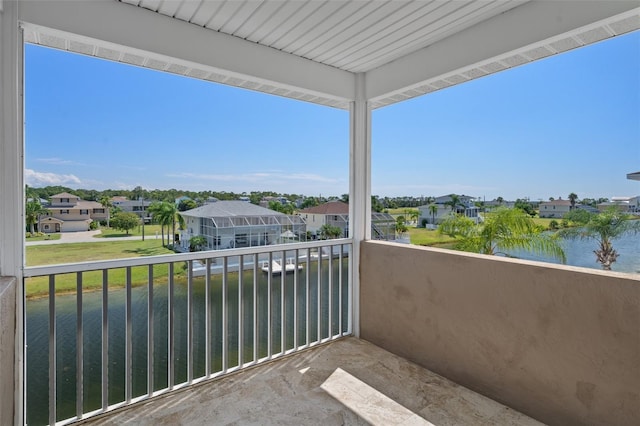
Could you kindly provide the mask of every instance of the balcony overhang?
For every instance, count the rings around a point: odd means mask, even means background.
[[[478,2],[459,2],[457,9],[441,10],[454,7],[444,1],[431,11],[419,2],[382,2],[370,11],[365,8],[374,6],[350,2],[338,2],[326,11],[312,1],[298,2],[299,7],[280,23],[290,29],[266,28],[268,21],[292,5],[273,0],[266,0],[260,9],[255,2],[239,1],[236,12],[226,10],[221,1],[199,7],[192,1],[156,2],[93,0],[83,2],[52,0],[19,2],[19,18],[25,28],[25,41],[78,53],[343,109],[356,98],[356,74],[365,73],[366,99],[372,108],[381,107],[635,30],[640,28],[640,10],[636,1],[545,2],[537,1],[500,1],[490,9]],[[242,12],[251,14],[237,31],[226,25]],[[221,6],[206,23],[200,18],[203,8]],[[316,38],[306,43],[314,49],[302,49],[296,41],[313,33]],[[323,22],[332,22],[342,13],[346,17],[321,34]],[[215,16],[229,14],[227,24],[215,26]],[[353,19],[351,27],[343,23]]]
[[[631,180],[635,180],[640,181],[640,172],[633,172],[635,173],[631,173],[627,174],[627,179]]]

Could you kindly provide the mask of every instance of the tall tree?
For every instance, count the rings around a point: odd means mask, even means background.
[[[161,237],[162,245],[165,246],[165,241],[164,236],[165,234],[166,216],[164,212],[165,208],[165,204],[171,204],[163,201],[164,202],[154,202],[149,206],[148,211],[152,216],[153,222],[161,225]]]
[[[175,233],[176,223],[177,221],[181,229],[184,227],[184,219],[179,213],[174,203],[169,202],[165,202],[153,203],[150,205],[149,210],[152,214],[155,222],[161,225],[162,241],[163,246],[165,245],[164,240],[164,229],[167,228],[167,235],[171,229],[174,240],[175,238]],[[171,240],[168,234],[167,239],[167,246]]]
[[[476,225],[470,218],[458,215],[445,219],[439,227],[439,231],[456,239],[455,247],[460,250],[490,255],[504,255],[513,256],[506,252],[517,249],[523,249],[539,254],[551,255],[564,263],[566,260],[564,252],[558,243],[556,236],[543,232],[542,228],[536,225],[532,218],[523,211],[517,208],[511,209],[500,207],[486,216],[484,223]]]
[[[196,208],[197,208],[197,204],[194,200],[190,199],[184,199],[179,202],[179,203],[177,208],[179,212],[190,210]]]
[[[575,208],[576,203],[578,199],[578,195],[572,192],[568,196],[568,198],[571,204],[571,210],[574,210]]]
[[[449,201],[444,202],[444,205],[446,205],[450,207],[452,212],[455,212],[458,207],[461,207],[465,205],[463,205],[459,196],[455,194],[450,194],[449,197]]]
[[[438,206],[435,204],[430,204],[429,207],[429,211],[432,217],[432,224],[435,224],[435,215],[437,214],[438,210]]]
[[[48,213],[48,210],[42,206],[37,198],[33,198],[29,201],[27,201],[25,208],[25,217],[26,225],[30,228],[30,233],[33,237],[35,230],[35,225],[38,221],[40,216]]]
[[[102,196],[99,201],[101,205],[105,208],[107,216],[107,227],[110,227],[110,210],[113,206],[111,199],[107,196]]]
[[[580,228],[572,228],[561,231],[561,235],[568,238],[593,239],[597,241],[598,245],[598,249],[593,251],[596,256],[597,262],[601,264],[603,270],[611,270],[611,266],[617,259],[619,255],[613,247],[613,241],[623,235],[628,234],[636,234],[640,233],[640,220],[634,218],[630,215],[622,212],[615,206],[611,206],[602,213],[590,215],[587,222]]]
[[[115,229],[122,230],[128,235],[130,230],[132,230],[139,226],[141,220],[135,213],[129,212],[118,212],[114,217],[112,222]]]
[[[408,216],[413,222],[417,224],[420,214],[419,210],[415,209],[409,209],[408,212]]]

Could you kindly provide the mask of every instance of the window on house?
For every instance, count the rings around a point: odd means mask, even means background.
[[[62,209],[64,210],[60,210],[60,214],[69,214],[69,210],[67,209]]]

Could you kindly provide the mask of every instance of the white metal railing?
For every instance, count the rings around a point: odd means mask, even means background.
[[[40,397],[48,391],[48,415],[45,420],[32,417],[30,423],[68,423],[108,411],[188,385],[223,375],[350,334],[352,329],[352,239],[340,239],[314,242],[168,255],[24,268],[26,289],[32,279],[47,279],[48,287],[47,304],[41,308],[48,311],[48,359],[36,371],[48,375],[48,389],[31,390]],[[113,402],[115,392],[110,381],[110,367],[123,361],[110,359],[110,337],[114,331],[109,329],[116,315],[110,312],[124,304],[124,322],[119,328],[124,335],[124,396]],[[68,349],[74,345],[58,343],[58,335],[75,335],[75,366],[67,366],[75,371],[75,404],[69,409],[69,401],[58,401],[73,391],[61,389],[59,375],[66,374],[57,355],[69,358]],[[88,387],[97,388],[96,383],[86,383],[84,369],[88,353],[89,341],[100,341],[99,368],[100,396],[91,403],[83,399]],[[138,354],[146,351],[145,392],[134,392],[134,345]],[[75,274],[75,295],[56,294],[56,279],[66,274]],[[85,293],[84,277],[101,273],[100,292]],[[62,321],[61,313],[57,311],[57,302],[66,313],[69,303],[75,303],[75,325]],[[100,336],[86,335],[84,319],[96,315]],[[186,375],[177,378],[178,353],[186,352]],[[186,302],[186,327],[177,327],[176,313],[185,314],[175,306]],[[29,399],[31,382],[27,376],[27,421],[33,411],[30,407],[46,402]],[[146,268],[146,283],[132,282],[133,268]],[[141,286],[146,293],[146,304],[133,299],[134,286]],[[144,330],[144,336],[136,335],[132,325],[141,312],[146,316],[146,325],[136,324],[136,330]],[[115,283],[110,276],[114,270],[124,270],[124,283]],[[168,279],[160,281],[154,275],[156,268],[166,266]],[[85,306],[88,298],[96,299],[98,307],[89,313]],[[194,303],[204,314],[204,320],[194,321]],[[158,325],[158,319],[166,314],[166,330]],[[25,318],[27,341],[30,331],[30,315]],[[35,351],[44,342],[36,341],[27,349]],[[158,341],[166,340],[166,351],[158,350]],[[175,264],[184,264],[185,271],[176,270]],[[75,326],[74,334],[61,328]],[[185,342],[186,348],[178,346],[178,338]],[[178,288],[182,296],[175,295]]]

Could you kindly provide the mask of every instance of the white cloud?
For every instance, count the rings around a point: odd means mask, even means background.
[[[81,180],[76,176],[72,174],[67,175],[43,172],[38,172],[31,169],[25,169],[24,173],[25,183],[31,186],[63,185],[74,184],[80,184]]]
[[[35,159],[35,161],[54,165],[79,165],[80,163],[55,157],[51,157],[53,158],[39,158]]]

